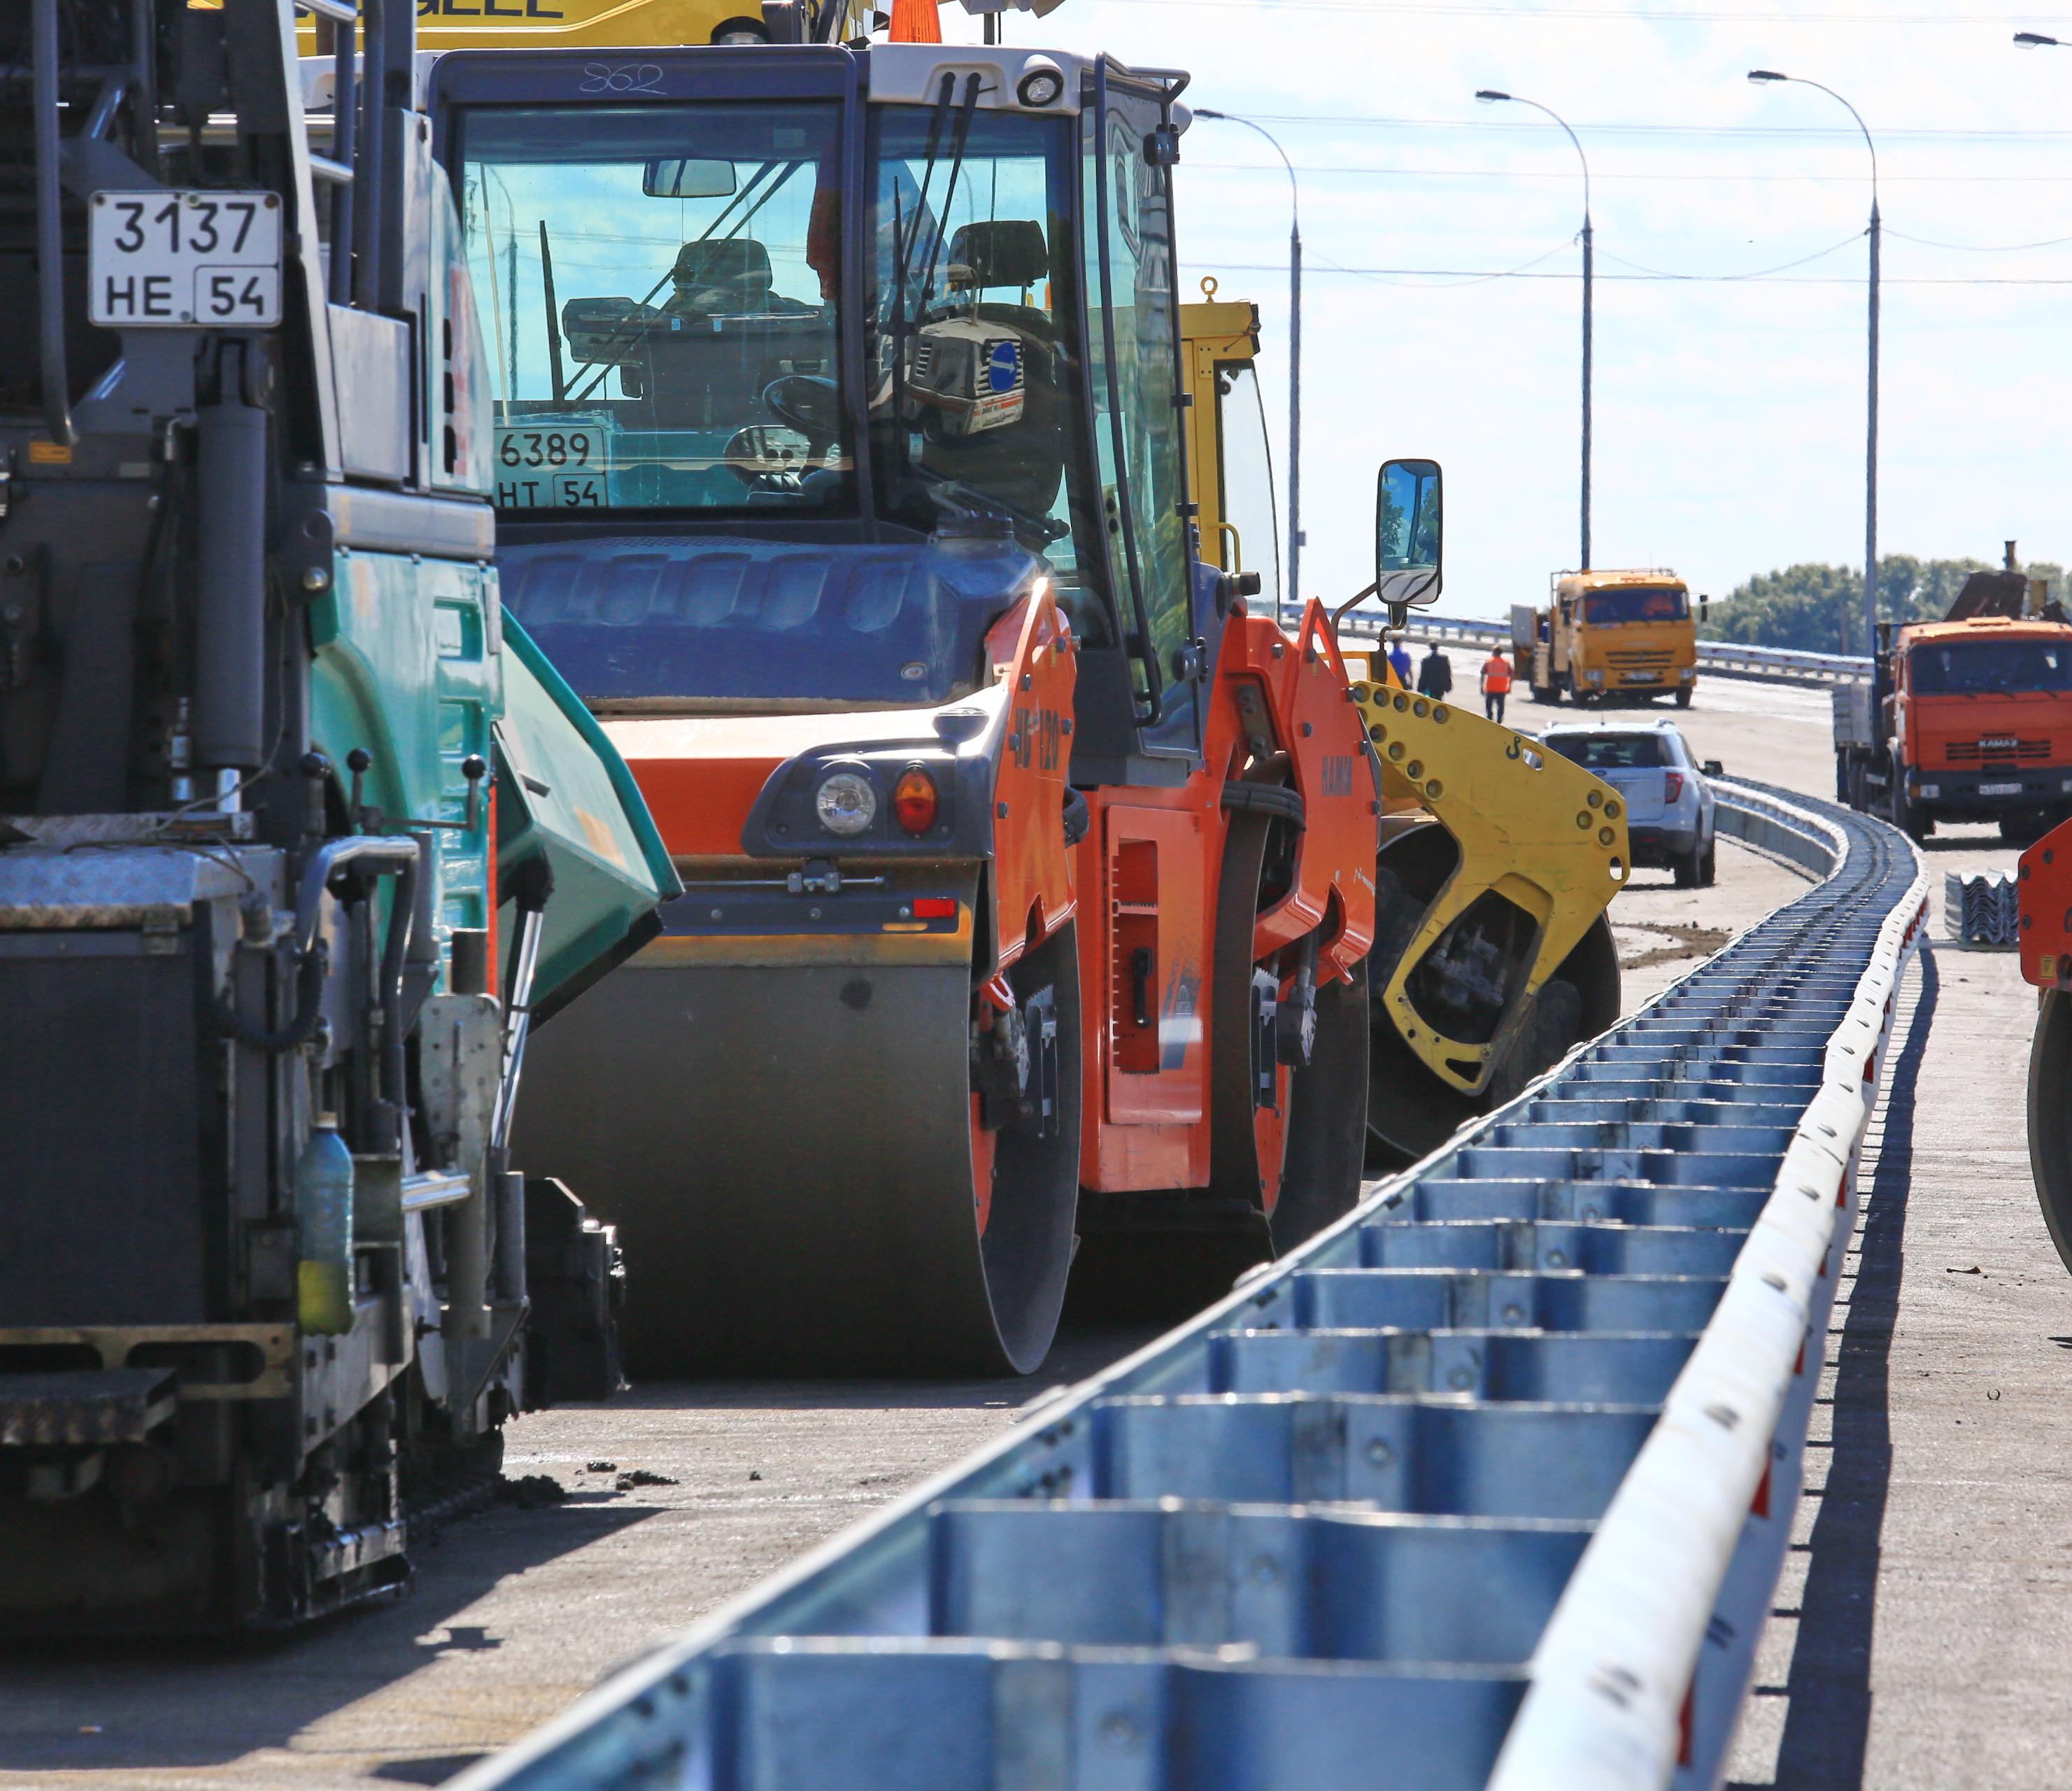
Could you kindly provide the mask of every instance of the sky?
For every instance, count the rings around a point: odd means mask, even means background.
[[[1374,471],[1388,455],[1436,457],[1445,471],[1445,612],[1488,616],[1546,595],[1549,573],[1578,563],[1582,180],[1576,150],[1555,125],[1523,105],[1476,104],[1484,86],[1537,99],[1568,120],[1589,159],[1596,253],[1593,557],[1597,566],[1667,566],[1716,596],[1754,574],[1803,560],[1862,565],[1869,153],[1846,109],[1813,88],[1749,84],[1753,67],[1806,76],[1847,96],[1877,141],[1883,235],[1880,552],[1996,559],[2009,537],[2027,558],[2072,558],[2060,419],[2072,406],[2072,50],[2016,48],[2017,29],[2072,37],[2072,10],[2008,11],[2006,0],[1937,7],[1923,0],[1067,0],[1046,18],[1008,13],[1006,39],[1191,70],[1187,101],[1255,118],[1278,138],[1298,172],[1305,249],[1302,594],[1340,600],[1371,578]],[[1176,179],[1183,298],[1207,274],[1263,313],[1262,373],[1280,478],[1286,471],[1289,179],[1266,142],[1240,125],[1199,119],[1187,133]],[[975,42],[978,23],[944,6],[945,36]]]

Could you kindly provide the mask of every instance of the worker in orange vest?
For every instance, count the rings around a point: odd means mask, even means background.
[[[1503,718],[1505,701],[1512,684],[1512,669],[1510,661],[1499,650],[1494,650],[1481,668],[1480,686],[1484,698],[1486,718],[1501,723]]]

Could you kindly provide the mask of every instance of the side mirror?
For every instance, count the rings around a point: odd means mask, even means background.
[[[1441,468],[1437,462],[1425,459],[1390,459],[1383,465],[1377,481],[1375,596],[1384,604],[1423,607],[1435,603],[1441,590],[1442,520]]]
[[[1708,620],[1709,610],[1709,596],[1704,594],[1701,594],[1699,599],[1700,616],[1701,621]]]
[[[1722,762],[1716,758],[1703,760],[1701,766],[1702,773],[1708,777],[1716,777],[1725,776]]]
[[[643,168],[643,191],[645,196],[676,199],[701,199],[730,197],[736,191],[735,165],[727,160],[672,158],[649,160]]]

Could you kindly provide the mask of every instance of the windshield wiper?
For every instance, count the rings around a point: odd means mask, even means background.
[[[924,284],[912,315],[908,311],[908,284],[914,274],[913,253],[929,222],[929,201],[934,171],[941,154],[943,128],[954,100],[955,74],[944,73],[936,103],[931,109],[921,174],[911,229],[902,224],[898,185],[894,187],[894,284],[890,297],[893,344],[892,385],[895,424],[904,416],[906,340],[926,312],[932,291],[934,267],[939,253],[964,155],[980,89],[980,76],[975,70],[968,77],[964,97],[953,131],[952,167],[927,256],[919,270]]]

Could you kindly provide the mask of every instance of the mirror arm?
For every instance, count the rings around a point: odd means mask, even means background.
[[[1369,583],[1331,613],[1329,620],[1334,645],[1339,624],[1342,618],[1359,604],[1375,594],[1378,589],[1378,580]]]

